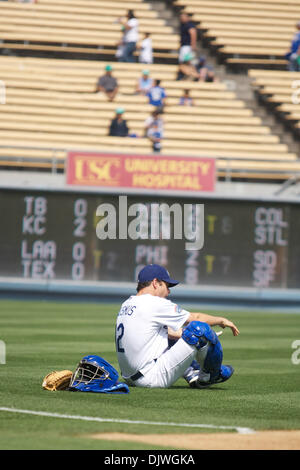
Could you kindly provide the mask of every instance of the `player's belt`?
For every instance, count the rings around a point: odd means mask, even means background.
[[[130,380],[135,381],[144,376],[143,375],[139,370],[138,372],[131,376],[130,379]]]
[[[138,372],[137,372],[133,375],[130,377],[130,380],[135,381],[144,376],[139,370]],[[157,360],[157,359],[158,358],[154,359],[154,362],[158,361]]]

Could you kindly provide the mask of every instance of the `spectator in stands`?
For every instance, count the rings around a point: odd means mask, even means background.
[[[158,125],[158,127],[159,131],[163,134],[164,127],[164,123],[162,117],[161,119],[161,114],[159,109],[155,109],[149,117],[147,118],[146,119],[144,123],[144,127],[145,131],[144,134],[146,137],[148,134],[149,129],[151,128],[154,122]]]
[[[153,152],[158,153],[162,150],[161,149],[162,143],[161,143],[163,136],[161,131],[159,128],[158,124],[155,120],[147,132],[147,136],[151,142],[152,144],[152,148]]]
[[[144,37],[141,42],[138,46],[139,52],[139,62],[142,63],[149,64],[153,63],[153,53],[152,40],[150,36],[150,33],[145,33]]]
[[[207,65],[205,57],[200,57],[197,61],[194,57],[192,53],[187,53],[182,62],[179,66],[177,80],[189,80],[205,82],[212,82],[216,80],[213,69],[210,65]]]
[[[167,95],[164,88],[160,85],[161,80],[155,79],[153,85],[148,92],[146,96],[149,98],[149,104],[156,107],[157,108],[162,112],[166,103],[166,99]]]
[[[109,130],[109,136],[127,137],[129,133],[129,131],[126,120],[123,117],[124,109],[122,108],[117,108],[116,111],[115,117],[112,119]]]
[[[118,91],[118,82],[116,78],[112,75],[112,70],[113,70],[111,65],[107,65],[105,68],[105,74],[99,78],[96,88],[96,92],[101,92],[105,93],[108,98],[109,101],[113,101]]]
[[[209,82],[214,82],[216,79],[213,68],[210,64],[207,63],[206,58],[205,56],[200,56],[197,60],[195,64],[195,66],[198,72],[200,77],[200,81]]]
[[[182,61],[179,65],[178,71],[177,80],[188,80],[199,81],[201,76],[196,67],[193,63],[194,57],[195,56],[191,53],[187,53],[184,57]]]
[[[300,71],[300,21],[298,21],[296,25],[297,31],[294,36],[291,42],[290,50],[289,51],[285,56],[288,61],[288,69],[291,71]]]
[[[145,136],[151,141],[152,147],[153,152],[158,153],[161,151],[162,139],[163,139],[164,125],[163,120],[160,115],[160,110],[156,108],[152,113],[145,121],[144,125],[145,127]]]
[[[196,27],[194,23],[191,19],[190,15],[184,13],[180,14],[180,44],[179,55],[178,59],[179,63],[183,62],[185,56],[189,53],[195,53],[197,45],[197,31]]]
[[[183,94],[180,98],[179,101],[179,105],[189,106],[193,106],[193,101],[192,97],[191,97],[188,89],[184,89],[186,90],[183,90]]]
[[[135,62],[134,54],[139,37],[138,27],[139,29],[139,23],[133,11],[128,9],[127,18],[121,18],[117,21],[123,25],[125,29],[124,36],[124,48],[122,57],[122,61],[127,62]]]
[[[150,79],[150,74],[149,70],[146,69],[142,71],[142,73],[141,77],[137,81],[135,93],[138,94],[143,95],[147,95],[148,92],[153,85],[153,81],[151,77]]]

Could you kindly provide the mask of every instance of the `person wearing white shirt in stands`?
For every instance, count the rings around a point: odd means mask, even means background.
[[[125,29],[123,38],[124,44],[123,54],[121,60],[125,62],[135,62],[134,55],[133,55],[136,48],[137,43],[139,39],[139,31],[138,33],[139,24],[137,19],[134,14],[133,10],[128,10],[127,17],[123,19],[119,19],[119,22],[123,25]]]
[[[150,89],[153,85],[153,81],[151,77],[148,75],[150,75],[150,71],[146,69],[142,71],[142,75],[138,78],[136,85],[135,93],[138,94],[142,95],[146,95]]]
[[[139,54],[139,62],[149,64],[153,63],[153,55],[152,40],[150,36],[150,33],[145,33],[145,35],[143,39],[140,44],[139,49],[140,53]]]

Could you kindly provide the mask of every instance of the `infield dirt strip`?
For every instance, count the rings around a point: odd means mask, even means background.
[[[300,450],[300,430],[290,431],[260,431],[249,434],[227,433],[211,433],[207,434],[203,433],[191,434],[147,434],[143,435],[120,433],[101,433],[85,435],[84,437],[92,438],[101,440],[134,442],[162,446],[171,447],[178,450],[178,441],[181,445],[179,450],[275,450]]]

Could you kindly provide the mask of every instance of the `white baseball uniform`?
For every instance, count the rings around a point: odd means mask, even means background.
[[[181,328],[188,318],[190,313],[169,300],[148,294],[130,296],[122,305],[117,318],[116,329],[116,344],[117,354],[122,376],[128,384],[143,387],[168,387],[181,377],[196,355],[196,349],[180,338],[169,350],[168,341],[168,327],[176,331]],[[143,375],[134,381],[130,378],[139,372]]]

